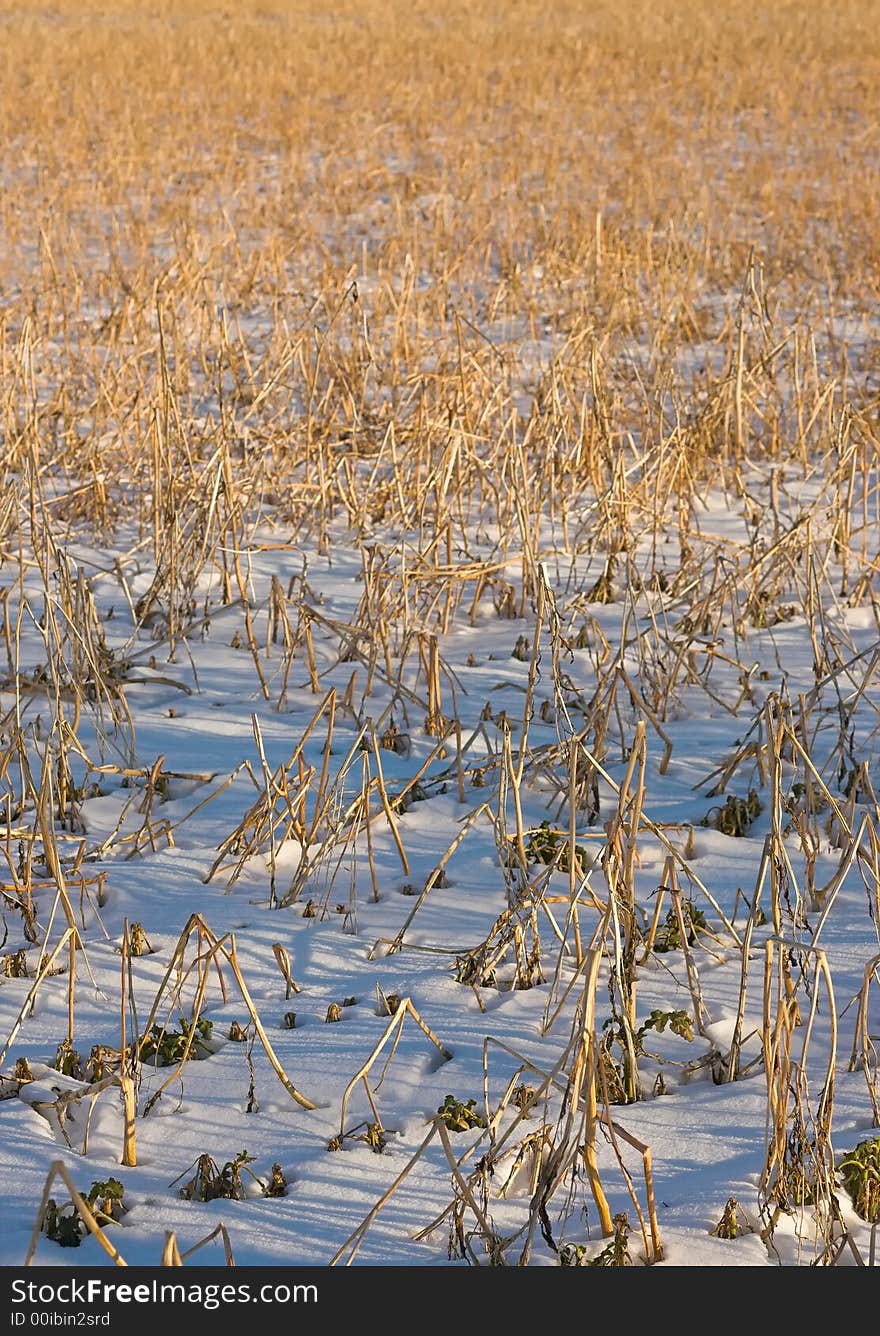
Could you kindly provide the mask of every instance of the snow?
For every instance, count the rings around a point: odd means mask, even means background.
[[[134,728],[93,717],[79,731],[95,764],[69,830],[58,832],[82,946],[76,961],[74,1047],[85,1061],[95,1044],[119,1048],[124,925],[141,924],[153,952],[130,958],[130,982],[141,1028],[157,999],[156,1022],[177,1029],[203,986],[201,1015],[212,1022],[211,1038],[152,1101],[175,1068],[141,1064],[134,1166],[122,1165],[123,1109],[118,1086],[97,1094],[51,1065],[68,1026],[68,948],[24,1009],[40,954],[7,902],[5,952],[25,947],[28,978],[0,978],[0,1038],[25,1014],[3,1061],[4,1078],[26,1057],[34,1082],[5,1081],[0,1116],[7,1209],[0,1215],[0,1265],[23,1263],[50,1163],[63,1160],[81,1191],[112,1176],[124,1183],[127,1214],[107,1231],[129,1264],[157,1264],[169,1230],[183,1252],[224,1222],[238,1266],[329,1263],[415,1158],[448,1094],[491,1118],[514,1075],[536,1087],[565,1054],[583,987],[576,969],[568,871],[530,864],[542,976],[519,988],[511,949],[485,987],[455,980],[460,962],[512,907],[531,950],[529,902],[511,900],[496,843],[515,829],[509,791],[502,837],[496,827],[504,709],[515,754],[522,731],[530,658],[511,657],[521,635],[531,647],[536,612],[506,620],[484,596],[471,627],[462,613],[441,639],[443,708],[452,715],[452,689],[465,747],[460,795],[454,735],[442,748],[424,731],[425,685],[411,664],[395,699],[380,669],[366,698],[364,664],[339,661],[341,638],[328,626],[351,623],[361,598],[360,555],[340,526],[329,556],[308,555],[321,689],[316,696],[299,653],[282,694],[280,645],[267,644],[266,606],[273,574],[286,585],[302,561],[294,541],[271,526],[253,534],[247,561],[268,701],[260,694],[250,653],[229,643],[241,623],[237,610],[215,607],[206,635],[192,634],[170,662],[123,614],[107,551],[71,550],[70,560],[89,577],[109,642],[139,666],[124,694]],[[645,814],[669,839],[641,830],[634,878],[642,931],[647,931],[670,848],[677,851],[681,887],[714,934],[698,936],[691,953],[706,1014],[701,1034],[682,950],[652,954],[637,966],[637,1023],[655,1010],[687,1012],[694,1038],[650,1030],[640,1064],[643,1099],[605,1112],[650,1151],[663,1266],[804,1264],[821,1253],[807,1207],[783,1216],[765,1240],[759,1188],[767,1151],[767,1079],[762,1060],[762,988],[773,922],[753,926],[738,1081],[725,1080],[742,987],[742,955],[703,888],[743,938],[772,816],[768,799],[746,834],[736,837],[700,824],[732,792],[744,797],[754,779],[754,758],[743,760],[717,797],[706,781],[746,739],[767,702],[815,689],[810,637],[802,619],[735,632],[728,620],[716,648],[750,666],[751,691],[741,697],[736,666],[713,658],[712,692],[740,704],[734,714],[694,681],[677,689],[663,726],[674,746],[664,774],[662,742],[649,726]],[[786,908],[781,934],[805,980],[797,985],[802,1020],[819,991],[805,1064],[813,1116],[831,1050],[830,1011],[809,950],[818,922],[833,982],[837,1022],[833,1131],[835,1156],[874,1133],[866,1072],[847,1069],[865,967],[879,951],[870,877],[856,859],[832,900]],[[255,719],[269,772],[289,763],[327,690],[340,693],[329,772],[349,767],[311,838],[261,838],[259,851],[224,843],[265,789]],[[465,1266],[451,1251],[448,1208],[456,1199],[450,1163],[436,1134],[362,1236],[354,1265]],[[569,830],[566,794],[552,783],[562,718],[556,709],[546,626],[529,734],[530,764],[548,758],[523,793],[525,828]],[[373,790],[369,848],[362,819],[330,846],[375,757],[355,746],[370,718],[380,734],[392,719],[409,742],[380,751],[385,785],[393,796],[435,755],[396,821],[408,871]],[[245,1150],[261,1181],[277,1162],[289,1184],[286,1196],[268,1199],[247,1174],[245,1200],[189,1201],[179,1195],[202,1154],[223,1165]],[[588,946],[608,895],[603,869],[616,795],[601,775],[599,820],[577,819],[585,851],[578,922]],[[498,1161],[487,1212],[500,1235],[517,1235],[528,1214],[536,1151]],[[555,1245],[605,1246],[584,1172],[547,1204]],[[379,1154],[362,1138],[374,1117],[363,1084],[351,1084],[390,1024],[383,998],[408,999],[445,1052],[406,1014],[369,1076],[384,1143]],[[597,1138],[598,1170],[613,1213],[628,1211],[632,1260],[644,1260],[642,1237],[606,1123]],[[722,494],[706,496],[700,520],[703,543],[748,544],[748,531]],[[835,628],[847,655],[871,656],[878,631],[871,608],[840,608]],[[602,572],[582,562],[545,565],[561,614]],[[46,1266],[112,1264],[91,1236],[69,1253],[41,1234],[34,1261]],[[512,1137],[559,1132],[566,1071]],[[598,686],[591,652],[576,649],[564,663],[570,712]],[[46,876],[33,887],[41,943],[57,944],[65,921]],[[313,1109],[300,1106],[274,1073],[230,965],[234,956],[279,1064]],[[193,913],[224,949],[196,968],[196,936],[169,972],[178,941]],[[326,712],[315,724],[290,777],[320,774],[328,732]],[[488,1131],[477,1128],[448,1136],[466,1175],[491,1146]],[[641,622],[676,616],[676,596],[653,591],[638,598]],[[878,692],[870,680],[855,715],[859,737],[871,747]],[[749,1230],[727,1240],[712,1233],[729,1198],[736,1198]],[[614,648],[620,644],[621,607],[613,602],[588,607]],[[867,1255],[870,1230],[838,1186],[839,1207],[856,1245]],[[831,882],[842,855],[826,838],[816,853],[815,884]],[[622,1146],[641,1210],[647,1209],[640,1154]],[[607,953],[596,994],[596,1036],[609,1016]],[[628,675],[644,680],[643,646],[631,642],[623,660]],[[619,785],[629,758],[611,746],[603,771]],[[835,720],[825,715],[812,754],[832,751]],[[538,1232],[529,1259],[537,1266],[557,1261]],[[191,1258],[190,1266],[223,1261],[219,1239]],[[289,997],[274,946],[287,952],[296,989]],[[149,797],[148,774],[159,756],[168,782]],[[880,989],[869,994],[869,1033],[877,1036]],[[804,861],[791,828],[784,841],[796,870]],[[492,1135],[502,1135],[518,1113],[509,1101]],[[423,894],[440,861],[460,836],[442,877]],[[838,679],[846,696],[862,681],[859,669]],[[359,675],[352,708],[340,707],[354,670]],[[41,641],[32,627],[24,650],[37,660]],[[81,1094],[58,1119],[59,1093]],[[246,1043],[228,1037],[233,1022],[249,1029]],[[46,733],[33,733],[32,756],[43,755]],[[807,1027],[794,1030],[795,1062]],[[133,595],[150,584],[144,569]]]

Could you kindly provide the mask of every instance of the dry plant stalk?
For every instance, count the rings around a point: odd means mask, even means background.
[[[359,1082],[363,1083],[365,1093],[375,1122],[381,1126],[381,1119],[374,1101],[374,1094],[382,1084],[398,1045],[406,1019],[408,1015],[438,1050],[444,1062],[451,1060],[452,1055],[426,1024],[409,998],[403,997],[399,1002],[388,1024],[368,1057],[348,1083],[343,1093],[341,1104],[339,1139],[344,1139],[346,1132],[345,1126],[348,1103],[352,1093]],[[378,1057],[390,1040],[391,1047],[378,1080],[372,1089],[367,1077]]]
[[[862,988],[857,996],[858,1008],[851,1054],[847,1069],[852,1072],[861,1069],[864,1073],[875,1126],[880,1126],[880,1090],[878,1086],[878,1056],[874,1041],[869,1029],[869,1001],[871,988],[874,983],[880,992],[880,954],[867,961],[864,971]]]
[[[220,1221],[211,1232],[184,1252],[180,1252],[175,1232],[170,1230],[166,1232],[160,1263],[161,1267],[176,1267],[183,1266],[187,1258],[220,1236],[224,1250],[225,1266],[234,1268],[235,1262],[229,1234],[224,1223]]]
[[[179,938],[164,976],[157,991],[142,1032],[139,1049],[151,1031],[172,975],[177,972],[178,980],[172,991],[177,1000],[187,979],[195,970],[196,982],[189,1029],[181,1056],[168,1077],[154,1090],[144,1111],[148,1113],[166,1088],[179,1077],[189,1055],[196,1035],[196,1025],[204,1002],[211,964],[216,968],[224,1003],[227,996],[220,963],[225,961],[230,968],[259,1040],[276,1075],[293,1100],[303,1108],[313,1109],[317,1106],[297,1089],[278,1060],[250,994],[238,963],[234,934],[227,934],[220,938],[216,937],[200,914],[191,915]],[[184,970],[186,948],[194,935],[199,946],[194,961]]]
[[[272,948],[273,955],[285,981],[285,1000],[289,999],[292,993],[298,993],[302,990],[292,977],[290,957],[285,947],[280,943],[273,943]]]
[[[598,950],[589,950],[577,972],[584,982],[569,1040],[550,1072],[544,1072],[501,1041],[487,1037],[484,1046],[485,1129],[464,1155],[456,1158],[442,1115],[435,1118],[419,1149],[330,1262],[334,1266],[348,1253],[346,1264],[353,1262],[368,1229],[437,1136],[441,1143],[453,1178],[454,1200],[415,1237],[424,1239],[447,1217],[462,1253],[474,1266],[482,1264],[471,1239],[476,1235],[491,1265],[505,1265],[508,1248],[519,1238],[523,1241],[518,1265],[528,1265],[537,1228],[548,1228],[547,1205],[582,1160],[603,1234],[609,1238],[614,1232],[612,1217],[599,1175],[595,1149],[598,1124],[602,1123],[641,1154],[646,1184],[646,1220],[615,1141],[616,1154],[642,1226],[646,1262],[661,1260],[662,1251],[653,1190],[650,1148],[597,1109],[598,1070],[595,1039],[595,994],[601,957]],[[515,1158],[507,1183],[526,1153],[532,1154],[532,1186],[527,1221],[516,1234],[501,1239],[488,1216],[487,1185],[512,1153]],[[529,1070],[541,1078],[538,1088],[499,1137],[499,1121],[509,1103],[516,1080],[512,1077],[495,1111],[488,1108],[488,1050],[490,1042],[520,1062],[520,1071]],[[542,1153],[534,1155],[535,1133],[518,1143],[513,1140],[529,1110],[540,1106],[553,1089],[564,1094],[562,1113],[555,1129],[547,1125],[538,1135]],[[466,1178],[461,1170],[464,1162],[481,1154],[476,1169]],[[469,1210],[476,1224],[473,1233],[464,1229],[464,1215]],[[395,1015],[381,1042],[386,1042],[397,1019]],[[348,1089],[362,1076],[358,1073]]]
[[[831,1245],[838,1214],[834,1197],[835,1179],[834,1157],[831,1139],[837,1045],[837,1016],[830,972],[824,950],[814,947],[799,948],[805,958],[813,958],[816,970],[810,988],[810,1005],[799,1056],[793,1055],[793,1041],[799,1013],[785,956],[792,951],[789,945],[773,937],[765,945],[763,1049],[768,1096],[767,1152],[760,1188],[762,1211],[766,1221],[761,1237],[771,1241],[779,1211],[812,1209],[815,1221],[814,1246],[822,1256]],[[808,1056],[819,999],[820,978],[826,997],[831,1024],[830,1045],[821,1089],[814,1112],[809,1101]]]

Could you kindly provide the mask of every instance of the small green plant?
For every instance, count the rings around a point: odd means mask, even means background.
[[[283,1177],[278,1166],[274,1164],[268,1186],[247,1167],[255,1160],[243,1149],[237,1156],[220,1166],[206,1153],[199,1156],[196,1162],[194,1175],[180,1190],[179,1195],[186,1200],[204,1202],[221,1199],[241,1201],[246,1196],[241,1172],[246,1171],[259,1186],[264,1196],[274,1196],[285,1195],[280,1191],[271,1191],[273,1185],[280,1188]],[[180,1176],[170,1186],[179,1181]]]
[[[674,909],[670,909],[661,928],[656,936],[653,949],[658,953],[665,953],[682,948],[682,944],[677,915]],[[696,942],[698,932],[708,931],[708,924],[704,913],[689,900],[682,903],[682,916],[685,923],[688,946]]]
[[[82,1221],[72,1202],[68,1202],[60,1206],[51,1197],[46,1204],[41,1229],[46,1236],[63,1247],[79,1247],[86,1231]]]
[[[154,953],[153,949],[141,923],[135,922],[130,925],[128,939],[128,952],[133,958]]]
[[[476,987],[498,988],[497,974],[493,968],[485,969],[485,952],[479,951],[472,951],[456,958],[455,966],[455,982]]]
[[[609,1100],[612,1104],[627,1104],[635,1102],[639,1097],[636,1073],[630,1070],[631,1060],[625,1027],[618,1017],[608,1017],[603,1024],[603,1033],[598,1046],[598,1056]],[[644,1039],[651,1030],[661,1034],[667,1029],[689,1042],[693,1041],[693,1018],[683,1010],[663,1011],[655,1008],[632,1035],[632,1049],[636,1059],[647,1055]],[[616,1045],[622,1058],[619,1063],[614,1059],[613,1050]],[[666,1093],[665,1081],[656,1093]],[[599,1095],[602,1090],[600,1079]]]
[[[16,1060],[14,1071],[14,1079],[22,1084],[31,1083],[34,1079],[27,1057],[22,1057]]]
[[[673,1033],[689,1042],[693,1042],[693,1018],[683,1010],[662,1011],[654,1008],[637,1032],[638,1047],[640,1052],[644,1052],[643,1041],[646,1034],[651,1030],[662,1033],[668,1028]]]
[[[721,1239],[728,1240],[734,1239],[743,1234],[753,1232],[752,1228],[734,1196],[730,1197],[725,1205],[721,1217],[711,1231],[712,1235]]]
[[[92,1211],[98,1223],[102,1226],[112,1223],[117,1223],[125,1213],[127,1208],[124,1203],[124,1186],[119,1180],[112,1177],[104,1181],[94,1181],[85,1200]]]
[[[794,604],[777,603],[775,594],[770,589],[756,590],[747,600],[743,609],[743,620],[760,629],[772,627],[782,622],[790,621],[797,613],[798,609]]]
[[[593,1257],[589,1257],[587,1244],[565,1244],[558,1251],[559,1266],[600,1267],[620,1267],[633,1265],[629,1254],[628,1241],[630,1228],[626,1213],[619,1213],[613,1217],[614,1235],[607,1245]]]
[[[537,1096],[536,1089],[521,1082],[516,1085],[511,1096],[511,1103],[520,1110],[524,1118],[528,1120],[532,1115],[531,1110]]]
[[[287,1195],[289,1185],[279,1163],[275,1162],[271,1167],[269,1180],[264,1184],[264,1196],[268,1198],[279,1198]]]
[[[380,1154],[384,1151],[386,1144],[386,1138],[382,1126],[380,1122],[372,1122],[366,1125],[366,1130],[356,1138],[366,1143],[374,1153]]]
[[[860,1142],[854,1149],[846,1154],[839,1165],[840,1177],[852,1200],[854,1210],[861,1218],[872,1224],[880,1223],[880,1137],[873,1137]]]
[[[44,1212],[41,1230],[49,1238],[63,1247],[78,1247],[88,1231],[84,1222],[73,1202],[69,1201],[60,1205],[53,1199],[49,1199]],[[102,1227],[117,1223],[126,1212],[123,1184],[114,1177],[104,1181],[94,1181],[84,1198],[98,1225]]]
[[[539,827],[529,833],[525,846],[527,862],[554,866],[563,871],[569,871],[569,840],[567,836],[551,828],[549,821],[544,819]],[[575,845],[575,857],[583,869],[589,865],[587,853],[583,846]]]
[[[154,1060],[157,1066],[177,1065],[186,1055],[189,1059],[199,1059],[209,1056],[212,1051],[209,1045],[213,1031],[213,1022],[201,1017],[193,1024],[180,1016],[180,1030],[176,1031],[155,1024],[140,1042],[139,1055],[142,1062]],[[192,1034],[192,1041],[187,1055],[187,1048]]]
[[[446,1127],[452,1132],[462,1132],[477,1128],[485,1127],[485,1120],[476,1110],[476,1102],[473,1098],[464,1103],[458,1100],[449,1093],[445,1099],[443,1105],[438,1108],[437,1112]]]
[[[90,1083],[98,1082],[118,1069],[120,1056],[118,1052],[104,1045],[94,1045],[91,1050],[83,1068],[83,1079]]]
[[[743,837],[762,810],[762,804],[755,789],[749,789],[747,797],[743,799],[732,795],[728,796],[723,806],[711,808],[703,819],[702,824],[730,836]]]
[[[2,958],[2,972],[5,977],[12,978],[27,978],[27,960],[25,948],[21,948],[13,953],[6,954]]]
[[[626,1213],[618,1213],[612,1219],[614,1234],[612,1239],[609,1243],[598,1255],[586,1263],[590,1266],[607,1267],[622,1267],[632,1265],[632,1260],[629,1254],[628,1243],[630,1228]]]
[[[78,1051],[73,1048],[69,1040],[64,1040],[58,1046],[51,1066],[64,1075],[78,1080],[83,1078],[83,1064],[81,1056]]]

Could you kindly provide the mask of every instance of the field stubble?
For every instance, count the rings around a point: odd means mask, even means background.
[[[384,1261],[445,1233],[448,1255],[474,1262],[622,1263],[664,1257],[646,1107],[694,1082],[762,1083],[766,1096],[745,1214],[728,1182],[712,1238],[761,1241],[747,1260],[861,1262],[875,1255],[868,1189],[858,1217],[843,1191],[870,1153],[841,1160],[832,1143],[839,1087],[847,1089],[844,1137],[880,1124],[877,1069],[880,812],[877,799],[878,325],[880,5],[870,3],[605,3],[299,3],[141,5],[114,0],[92,15],[77,3],[7,6],[0,16],[0,343],[3,898],[6,912],[4,1092],[49,1119],[68,1167],[90,1150],[81,1108],[108,1090],[119,1103],[101,1167],[136,1169],[152,1113],[244,1039],[250,1118],[259,1118],[257,1072],[270,1071],[328,1147],[397,1155],[361,1224],[337,1199],[323,1260],[352,1260],[369,1237],[386,1237]],[[425,1128],[402,1076],[384,1114],[377,1093],[396,1055],[416,1048],[441,1086],[463,1072],[482,1106],[447,1095]],[[78,1187],[62,1163],[76,1237],[153,1239],[157,1220]],[[200,1155],[197,1199],[285,1197],[285,1173],[241,1178],[249,1156]],[[341,982],[375,980],[374,1033],[340,1050],[360,1001],[309,976],[305,934],[321,930]],[[110,998],[117,1032],[83,1061],[74,1044],[99,1014],[82,993],[90,974]],[[308,989],[330,1026],[293,1046],[304,1012],[262,1017]],[[191,855],[186,923],[165,881],[171,854]],[[324,1146],[306,1141],[293,1160],[320,1199]],[[233,996],[240,1016],[218,1052],[205,1016]],[[525,1030],[494,1002],[517,991],[538,998]],[[237,921],[258,890],[268,913],[251,935]],[[48,1179],[30,1214],[60,1230]],[[460,1043],[449,1046],[423,995],[450,1027],[468,1005]],[[466,909],[453,893],[469,852],[472,883]],[[181,1260],[175,1230],[166,1230],[163,1260]],[[700,1057],[674,1060],[675,1040],[696,1044]],[[404,1233],[381,1232],[405,1200]]]

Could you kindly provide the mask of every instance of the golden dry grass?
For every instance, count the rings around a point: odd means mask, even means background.
[[[15,705],[4,718],[5,898],[38,943],[33,870],[54,888],[67,922],[70,1043],[79,930],[71,898],[84,859],[155,849],[250,764],[245,761],[175,824],[160,819],[164,757],[138,758],[125,686],[142,683],[136,658],[174,652],[222,609],[241,619],[230,644],[251,651],[254,689],[283,712],[293,663],[316,708],[288,762],[271,771],[253,718],[264,781],[255,804],[220,847],[207,879],[269,852],[272,903],[295,904],[320,861],[341,856],[364,835],[376,901],[370,827],[380,807],[410,874],[395,816],[416,784],[496,786],[496,844],[509,906],[468,958],[478,983],[513,942],[523,987],[541,972],[536,922],[554,865],[570,874],[569,916],[578,970],[591,952],[578,935],[579,827],[599,822],[599,778],[619,801],[600,838],[607,897],[597,938],[617,972],[622,1030],[635,1074],[636,949],[654,950],[661,899],[646,940],[636,928],[636,844],[648,834],[664,844],[674,930],[687,943],[678,870],[704,895],[743,961],[737,1029],[717,1079],[739,1077],[749,946],[765,879],[775,933],[800,933],[802,906],[822,915],[856,862],[876,903],[880,812],[870,775],[877,730],[854,734],[878,662],[823,611],[877,603],[880,226],[880,0],[734,0],[718,8],[696,0],[343,0],[79,4],[6,4],[0,12],[0,522],[2,638]],[[678,697],[687,687],[752,723],[704,785],[707,802],[749,769],[773,814],[743,942],[671,837],[643,813],[650,739],[668,773]],[[501,743],[471,756],[440,642],[491,597],[499,617],[533,616],[512,655],[529,666],[521,717],[483,708]],[[766,957],[763,1036],[771,1141],[762,1188],[775,1211],[791,1196],[788,1132],[809,1102],[791,1079],[792,1017],[799,985],[783,952]],[[296,560],[339,539],[361,548],[363,594],[348,623],[333,618],[299,575],[255,589],[246,566],[258,520],[272,521]],[[138,784],[138,830],[116,829],[88,853],[76,832],[76,770]],[[799,615],[816,682],[792,703],[776,646],[780,692],[761,697],[747,638]],[[63,556],[68,539],[104,540],[132,621],[126,652],[108,650],[88,579]],[[596,1072],[584,1064],[594,996],[587,989],[572,1046],[572,1110],[586,1081],[587,1133],[570,1124],[561,1165],[596,1133]],[[539,874],[530,869],[521,794],[544,786],[563,823]],[[386,792],[379,749],[408,755],[409,730],[423,727],[434,748],[398,794]],[[868,1032],[876,959],[866,966],[851,1067],[861,1062],[876,1113],[876,1059]],[[724,489],[748,536],[702,535],[698,503],[710,486]],[[819,1180],[828,1197],[835,1033],[815,1120]],[[485,804],[478,805],[438,861],[390,948],[393,952]],[[299,879],[275,899],[276,832],[303,847]],[[723,834],[746,834],[749,806],[729,799],[706,816]],[[838,881],[816,882],[820,844],[843,850]],[[559,667],[573,646],[591,655],[582,690]],[[622,603],[618,645],[589,607]],[[695,1024],[702,1029],[699,975],[683,944]],[[564,554],[572,576],[551,589],[542,561]],[[330,769],[331,741],[355,720],[339,770]],[[391,694],[378,720],[364,712],[375,681]],[[556,726],[556,741],[530,746],[532,717]],[[301,752],[321,725],[323,762],[306,766]],[[50,718],[48,733],[22,723],[34,701]],[[345,775],[363,773],[355,801],[342,803]],[[823,952],[812,969],[834,1002]],[[625,769],[619,785],[604,768],[612,751]],[[103,764],[111,733],[124,765]],[[799,837],[799,874],[782,858]],[[206,785],[215,774],[174,774]]]
[[[504,475],[514,410],[531,423],[534,486],[552,506],[580,472],[599,486],[608,479],[600,448],[648,450],[677,426],[697,475],[746,432],[771,453],[804,450],[804,424],[829,381],[868,411],[877,397],[876,357],[862,344],[852,351],[832,317],[848,315],[850,335],[877,300],[879,228],[877,86],[880,79],[880,4],[735,2],[718,10],[690,0],[582,4],[525,0],[435,4],[364,0],[326,7],[299,3],[101,5],[70,3],[8,5],[1,16],[0,342],[5,473],[11,480],[28,455],[89,487],[74,509],[91,522],[134,512],[146,527],[157,421],[170,430],[161,447],[178,487],[226,436],[244,493],[301,520],[341,507],[362,523],[354,457],[374,457],[391,421],[419,460],[401,479],[416,495],[404,518],[427,518],[418,490],[458,429],[467,445],[456,459],[457,500],[492,490],[479,459]],[[780,365],[809,369],[812,335],[821,340],[809,405],[756,387],[759,412],[699,435],[714,396],[723,395],[738,348],[737,306],[753,254],[771,330],[752,309],[744,335],[759,351],[788,337]],[[401,489],[390,480],[374,487],[375,516],[400,509]],[[467,519],[438,494],[430,518],[436,533]],[[810,428],[815,439],[830,422],[820,413]],[[161,313],[168,375],[160,369]]]

